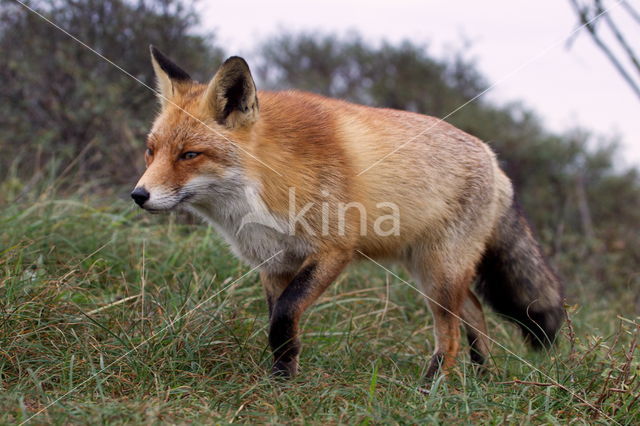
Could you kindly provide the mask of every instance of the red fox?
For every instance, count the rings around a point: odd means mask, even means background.
[[[247,62],[238,56],[226,59],[208,85],[198,83],[157,49],[150,47],[162,108],[149,133],[145,157],[147,168],[131,195],[139,206],[152,212],[183,208],[202,217],[219,231],[237,256],[259,269],[270,317],[269,342],[273,352],[273,374],[288,377],[296,375],[301,345],[298,335],[301,315],[353,260],[369,258],[403,264],[420,285],[434,318],[436,347],[425,376],[448,372],[459,352],[461,323],[465,326],[472,362],[483,364],[490,346],[482,308],[474,289],[496,310],[519,324],[525,338],[534,347],[551,344],[563,320],[563,287],[545,260],[525,218],[515,203],[511,182],[498,165],[494,152],[482,141],[436,118],[409,112],[368,107],[297,91],[270,92],[257,90]]]

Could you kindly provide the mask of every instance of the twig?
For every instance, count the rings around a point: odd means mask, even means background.
[[[130,296],[113,302],[109,304],[99,308],[86,313],[86,315],[93,315],[100,312],[112,307],[126,302],[133,299],[137,298],[141,296],[141,294],[135,294],[137,295]]]
[[[584,398],[577,395],[572,392],[566,387],[559,383],[547,383],[543,382],[527,381],[517,379],[505,382],[499,382],[496,384],[510,385],[519,384],[535,386],[542,387],[555,387],[561,389],[566,392],[573,396],[577,397],[584,405],[592,410],[594,418],[595,417],[603,413],[597,408],[597,404],[593,404],[589,402]]]
[[[628,73],[622,64],[621,64],[616,56],[600,38],[597,33],[595,26],[596,21],[588,19],[587,13],[588,15],[587,9],[580,6],[576,0],[570,0],[580,20],[581,25],[585,27],[596,45],[605,55],[627,83],[638,98],[640,98],[640,87]],[[600,16],[607,12],[605,11],[600,13]]]
[[[530,385],[544,387],[558,387],[564,390],[568,389],[564,386],[558,383],[559,384],[549,383],[539,382],[519,380],[520,379],[515,379],[515,380],[503,382],[498,382],[495,384],[505,385],[522,384],[526,385]]]
[[[630,16],[640,24],[640,14],[626,1],[624,1],[620,4],[626,9]]]
[[[603,18],[609,27],[611,31],[629,58],[629,59],[633,64],[638,72],[640,72],[640,64],[637,57],[635,53],[612,19],[610,14],[603,14]],[[597,4],[601,7],[601,0],[597,0]]]

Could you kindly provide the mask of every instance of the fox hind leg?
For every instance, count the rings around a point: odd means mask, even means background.
[[[470,358],[473,363],[480,366],[484,364],[489,354],[489,341],[485,319],[482,307],[476,295],[469,289],[462,311],[462,317],[466,332],[470,348]]]
[[[426,372],[426,378],[431,379],[439,372],[446,373],[455,362],[459,350],[461,334],[460,330],[461,318],[463,318],[463,309],[472,275],[471,273],[453,273],[447,270],[444,263],[435,261],[426,257],[426,261],[414,263],[410,269],[415,277],[420,283],[429,308],[434,318],[434,332],[436,343],[434,352]]]
[[[450,313],[456,310],[453,305],[443,298],[434,298],[428,302],[431,311],[434,317],[436,347],[430,361],[426,374],[426,379],[431,379],[439,372],[447,372],[450,367],[454,364],[459,348],[460,336],[460,323],[459,318]]]

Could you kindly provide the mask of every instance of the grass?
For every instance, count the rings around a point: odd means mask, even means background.
[[[488,317],[490,334],[507,349],[494,345],[488,374],[476,375],[465,352],[450,377],[437,379],[427,392],[421,380],[433,347],[431,316],[415,291],[371,263],[360,263],[348,270],[304,317],[301,374],[290,382],[275,381],[267,374],[271,361],[267,343],[267,312],[257,275],[247,267],[236,261],[213,231],[203,226],[178,224],[174,217],[143,215],[121,200],[73,199],[15,204],[0,211],[0,423],[66,424],[181,423],[243,422],[254,423],[463,423],[476,422],[499,423],[607,423],[636,424],[640,422],[638,338],[638,318],[629,313],[627,295],[623,293],[593,294],[588,277],[572,275],[570,322],[564,329],[558,344],[546,354],[527,351],[514,327],[492,314]]]

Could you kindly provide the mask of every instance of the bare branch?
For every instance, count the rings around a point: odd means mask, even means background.
[[[611,30],[617,40],[629,57],[630,62],[634,65],[640,74],[640,64],[635,53],[631,48],[622,34],[619,30],[617,26],[613,21],[610,14],[606,13],[601,15]],[[601,4],[601,0],[595,0],[601,10],[603,10]],[[624,1],[623,4],[627,4]]]
[[[621,4],[626,10],[633,19],[639,24],[640,24],[640,13],[637,12],[628,2],[629,1],[623,1]]]
[[[579,5],[577,0],[570,0],[570,1],[580,20],[581,25],[585,28],[590,35],[593,41],[609,60],[618,72],[631,88],[635,94],[640,100],[640,87],[611,50],[602,40],[597,33],[596,26],[598,19],[589,19],[589,14],[588,7]],[[601,14],[600,17],[606,14],[604,10],[600,10],[596,7],[597,14]]]

